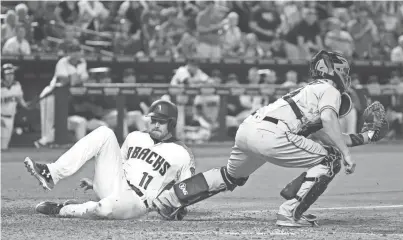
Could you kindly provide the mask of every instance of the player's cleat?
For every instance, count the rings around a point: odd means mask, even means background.
[[[290,216],[280,215],[282,214],[277,214],[277,219],[276,224],[277,226],[288,227],[307,227],[318,226],[316,220],[316,216],[312,215],[311,214],[307,215],[307,218],[304,216],[301,217],[301,219],[297,220]]]
[[[42,214],[54,216],[59,214],[61,209],[65,206],[68,205],[72,204],[76,204],[79,203],[73,200],[68,200],[63,203],[50,202],[48,201],[39,203],[35,208],[35,211]]]
[[[45,190],[49,190],[53,189],[54,185],[54,183],[52,177],[48,168],[45,164],[36,163],[28,157],[26,157],[24,161],[24,163],[27,169],[35,178],[39,180],[40,185],[42,185]]]

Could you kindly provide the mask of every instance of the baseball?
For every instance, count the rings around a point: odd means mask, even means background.
[[[17,135],[21,135],[23,132],[22,128],[18,127],[15,129],[15,131]]]

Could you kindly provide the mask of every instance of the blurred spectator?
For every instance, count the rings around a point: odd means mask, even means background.
[[[223,38],[222,44],[223,54],[227,56],[236,57],[234,56],[239,56],[242,50],[242,34],[238,26],[239,17],[237,13],[233,12],[231,12],[226,19],[227,23],[223,28],[223,34],[222,38]]]
[[[160,56],[172,56],[174,55],[175,47],[172,39],[166,35],[164,31],[162,30],[160,26],[156,26],[156,35],[150,40],[149,45],[149,54],[151,57]]]
[[[144,10],[144,8],[141,3],[142,2],[126,0],[120,6],[118,12],[118,16],[120,19],[123,18],[127,20],[131,23],[130,28],[130,33],[134,34],[140,38],[141,29],[142,23],[142,14]]]
[[[378,30],[376,26],[373,21],[369,18],[368,14],[368,10],[364,8],[359,10],[357,18],[349,22],[348,27],[348,31],[351,33],[355,43],[355,52],[358,58],[361,58],[367,56],[369,50],[373,44],[379,41],[378,36]]]
[[[178,18],[178,12],[176,8],[172,7],[168,8],[161,11],[162,16],[167,18],[167,20],[161,25],[161,29],[166,35],[172,39],[175,45],[177,45],[181,39],[181,38],[186,31],[186,24],[184,20],[180,18]]]
[[[25,30],[24,26],[20,25],[19,24],[16,28],[16,36],[15,36],[11,38],[6,41],[3,47],[2,52],[4,55],[30,55],[31,53],[31,49],[30,45],[26,39],[25,38],[26,33]]]
[[[27,41],[30,42],[32,41],[32,31],[31,33],[32,25],[32,20],[30,16],[28,14],[28,8],[26,4],[22,3],[21,3],[17,5],[16,5],[15,9],[19,24],[23,26],[25,28],[26,36]]]
[[[321,31],[317,19],[316,13],[313,9],[309,9],[305,11],[303,20],[288,32],[285,39],[287,42],[286,46],[287,54],[288,58],[293,59],[311,59],[311,52],[316,52],[324,47],[320,36]]]
[[[144,42],[148,44],[149,41],[155,37],[156,33],[156,27],[162,23],[160,12],[158,8],[156,7],[149,7],[143,10],[141,14],[141,28],[144,40]],[[139,3],[134,4],[139,6]],[[138,6],[136,9],[140,9]]]
[[[243,33],[251,33],[250,29],[249,24],[251,12],[251,7],[252,2],[248,1],[229,1],[231,11],[237,13],[239,17],[239,22],[238,26]]]
[[[188,30],[194,31],[195,28],[196,30],[196,18],[199,10],[198,9],[191,1],[188,1],[180,2],[178,0],[177,5],[178,3],[179,11],[178,16],[179,18],[183,18],[185,22],[185,24]]]
[[[300,2],[288,1],[277,1],[276,4],[281,14],[280,17],[281,21],[281,25],[279,27],[279,32],[281,35],[285,35],[287,33],[292,29],[301,21],[302,17],[301,11],[299,8],[302,6],[299,6]]]
[[[220,58],[222,55],[220,45],[220,40],[219,31],[223,28],[224,24],[223,17],[223,12],[219,9],[215,7],[214,1],[208,1],[199,3],[203,9],[198,14],[196,20],[196,25],[199,36],[198,56],[204,58]]]
[[[109,14],[109,11],[107,10],[102,2],[97,0],[79,0],[78,4],[78,8],[79,12],[77,25],[82,29],[88,29],[98,31],[100,31],[103,21],[105,21]]]
[[[75,25],[78,19],[79,13],[78,1],[61,1],[55,9],[55,16],[57,20],[57,24],[62,25],[60,26],[65,27],[65,25]]]
[[[250,29],[257,35],[258,39],[265,51],[266,51],[270,48],[270,44],[276,35],[277,30],[281,23],[281,19],[280,16],[276,10],[273,2],[267,1],[261,1],[252,13],[250,24]]]
[[[65,32],[65,36],[61,43],[57,46],[58,55],[61,56],[65,55],[70,47],[74,45],[78,45],[80,44],[77,38],[76,37],[76,32],[74,27],[70,25],[66,25]]]
[[[201,84],[203,85],[209,82],[209,76],[200,69],[199,68],[198,63],[194,60],[189,60],[187,64],[187,65],[179,67],[176,71],[176,72],[171,81],[171,85],[192,84]]]
[[[211,83],[215,85],[218,85],[223,83],[222,74],[220,70],[216,69],[214,69],[213,71],[212,69],[211,76]]]
[[[277,80],[277,76],[275,71],[268,69],[262,69],[257,71],[261,79],[260,82],[260,84],[276,84]]]
[[[177,56],[181,56],[187,58],[191,58],[196,56],[197,52],[198,42],[195,36],[194,37],[195,32],[193,32],[189,31],[184,33],[179,43],[176,48],[175,52]]]
[[[398,41],[399,45],[392,49],[390,59],[393,62],[402,62],[403,64],[403,35],[401,35],[398,39]]]
[[[121,19],[121,20],[117,27],[117,31],[114,35],[114,37],[112,41],[113,47],[113,51],[115,54],[130,55],[134,56],[134,55],[138,54],[138,57],[140,54],[140,56],[144,54],[141,50],[142,50],[142,44],[140,38],[140,34],[131,34],[130,31],[130,27],[131,23],[125,19]]]
[[[5,22],[1,27],[1,41],[2,47],[7,40],[15,36],[16,34],[17,16],[14,10],[8,10],[5,17]]]
[[[260,44],[257,39],[256,34],[252,33],[250,33],[246,35],[245,40],[243,52],[244,52],[244,57],[263,57],[265,54],[265,52]]]
[[[297,86],[298,80],[298,76],[297,72],[296,72],[292,70],[286,73],[286,78],[285,82],[280,86],[285,87],[293,87]]]
[[[270,47],[266,53],[266,56],[269,58],[277,58],[286,59],[287,57],[286,47],[283,39],[278,36],[276,36],[273,40],[270,46]]]
[[[326,33],[325,40],[324,39],[325,45],[330,51],[332,51],[342,53],[345,57],[351,58],[353,54],[354,50],[354,42],[350,34],[346,31],[341,30],[342,28],[342,24],[340,20],[336,18],[331,18],[327,21],[329,21],[330,27],[330,31]]]

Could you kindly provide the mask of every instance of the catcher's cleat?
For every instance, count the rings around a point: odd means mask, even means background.
[[[26,157],[24,161],[24,163],[28,171],[29,172],[37,179],[38,179],[40,184],[45,190],[49,190],[53,189],[54,185],[54,183],[52,177],[48,168],[45,164],[36,163],[28,157]]]
[[[59,214],[61,209],[65,206],[68,205],[73,204],[77,204],[77,202],[73,200],[68,200],[63,203],[50,202],[48,201],[39,203],[35,208],[35,211],[42,214],[54,216]]]
[[[297,220],[290,216],[280,215],[282,214],[277,214],[277,219],[276,224],[277,226],[288,227],[307,227],[318,226],[317,222],[316,221],[316,216],[310,214],[305,217],[304,215],[300,218],[302,219]]]

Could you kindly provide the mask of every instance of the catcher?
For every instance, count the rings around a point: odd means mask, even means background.
[[[343,163],[346,174],[352,174],[357,166],[350,153],[349,147],[357,146],[377,141],[384,137],[388,129],[383,106],[377,101],[366,109],[364,118],[365,122],[360,133],[356,134],[343,134],[340,129],[339,118],[348,113],[351,108],[351,100],[346,91],[350,85],[349,71],[350,67],[346,58],[339,54],[322,50],[313,57],[310,66],[310,73],[314,81],[307,85],[289,93],[273,103],[259,109],[244,120],[238,129],[233,147],[227,165],[198,174],[181,182],[176,183],[171,189],[163,191],[152,203],[163,217],[170,219],[182,208],[210,197],[220,192],[228,190],[232,191],[238,186],[243,186],[251,174],[267,162],[280,166],[290,168],[308,168],[301,175],[293,180],[282,190],[281,194],[286,200],[280,207],[277,214],[277,225],[291,227],[304,227],[316,224],[316,216],[305,213],[309,208],[324,192],[329,184],[339,172]]]

